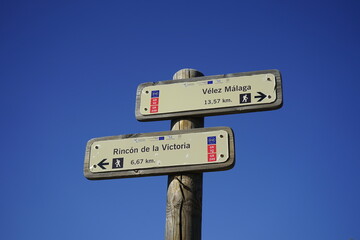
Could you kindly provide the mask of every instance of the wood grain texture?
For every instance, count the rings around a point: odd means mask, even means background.
[[[190,174],[169,175],[168,178],[167,201],[166,212],[166,223],[165,240],[201,240],[202,206],[202,197],[203,173],[188,173]],[[173,119],[171,123],[171,130],[183,130],[195,128],[202,128],[204,125],[204,120],[203,116],[198,118],[193,118]],[[173,80],[203,76],[202,72],[192,69],[183,69],[174,74]]]
[[[183,240],[187,239],[192,240],[197,240],[201,239],[202,206],[202,188],[203,176],[201,172],[197,174],[169,175],[168,182],[167,202],[166,213],[166,233],[165,240]]]

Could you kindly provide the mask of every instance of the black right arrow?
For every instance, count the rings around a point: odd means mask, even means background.
[[[254,98],[259,98],[258,102],[260,102],[268,96],[266,95],[265,94],[261,92],[256,92],[261,95],[254,96],[256,97]]]
[[[100,168],[105,169],[107,169],[103,166],[105,165],[109,165],[109,163],[105,163],[105,161],[108,159],[103,159],[102,161],[97,164]]]

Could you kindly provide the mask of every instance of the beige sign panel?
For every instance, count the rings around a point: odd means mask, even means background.
[[[233,131],[229,128],[218,128],[196,129],[143,134],[115,136],[111,137],[98,138],[90,140],[87,145],[84,168],[85,176],[90,179],[113,178],[131,177],[153,175],[169,174],[175,172],[208,171],[225,170],[231,168],[234,163]]]
[[[139,85],[137,93],[136,116],[139,121],[146,121],[166,119],[183,116],[199,116],[218,115],[254,111],[258,111],[275,109],[281,107],[282,103],[281,76],[279,70],[268,70],[262,71],[222,75],[180,80],[173,80],[154,83],[146,83]]]

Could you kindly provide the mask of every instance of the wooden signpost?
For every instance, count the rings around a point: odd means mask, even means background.
[[[188,239],[197,240],[201,240],[202,208],[202,197],[203,175],[202,173],[195,173],[193,174],[189,173],[187,174],[176,174],[168,176],[167,202],[166,211],[166,217],[165,240],[183,240]],[[171,122],[171,130],[183,130],[197,128],[204,128],[204,117],[199,117],[197,118],[183,118],[173,119]],[[192,69],[183,69],[174,74],[173,79],[185,79],[195,77],[203,76],[202,72]]]
[[[192,69],[183,69],[174,74],[173,80],[139,84],[137,91],[135,117],[140,121],[171,120],[171,131],[151,133],[132,134],[91,139],[87,144],[84,165],[84,174],[86,178],[93,180],[160,175],[168,175],[165,240],[201,240],[202,195],[203,172],[226,170],[231,169],[235,163],[234,135],[232,129],[227,127],[204,128],[204,117],[209,116],[279,109],[283,105],[281,73],[277,70],[268,70],[211,76],[205,76],[199,71]]]

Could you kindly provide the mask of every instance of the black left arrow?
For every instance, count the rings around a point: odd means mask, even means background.
[[[261,92],[256,92],[261,95],[254,96],[256,97],[254,98],[259,98],[258,102],[260,102],[268,96],[266,95],[265,94]]]
[[[103,159],[102,161],[97,164],[100,168],[105,169],[107,169],[103,166],[105,165],[109,165],[109,163],[105,163],[105,161],[108,159]]]

